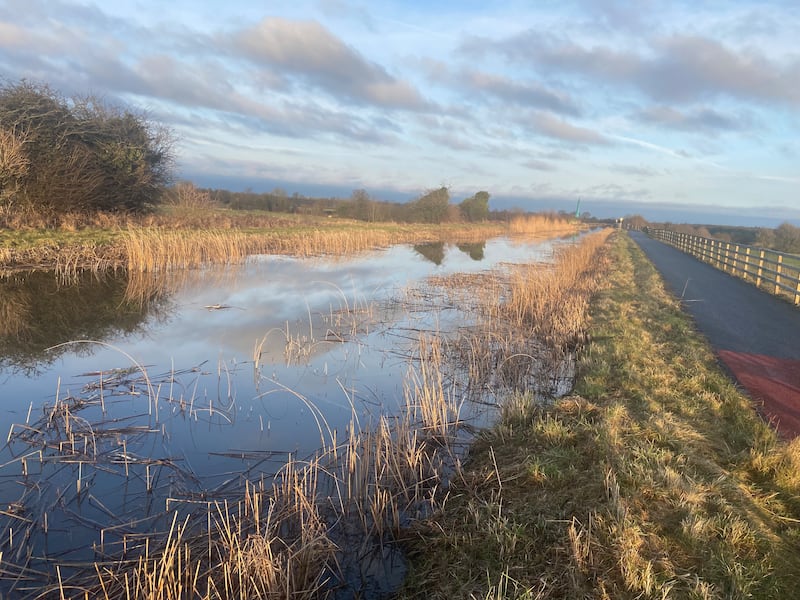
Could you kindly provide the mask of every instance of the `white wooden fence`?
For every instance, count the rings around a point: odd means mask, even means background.
[[[785,296],[796,305],[800,305],[800,256],[752,246],[717,240],[669,230],[648,228],[647,232],[650,237],[663,241],[723,271],[751,282],[758,287],[777,295]]]

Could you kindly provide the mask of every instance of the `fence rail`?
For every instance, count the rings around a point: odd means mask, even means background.
[[[800,305],[800,256],[757,247],[738,244],[662,229],[647,229],[648,235],[671,245],[723,271],[751,282],[758,287],[776,295],[780,295],[792,300],[795,305]]]

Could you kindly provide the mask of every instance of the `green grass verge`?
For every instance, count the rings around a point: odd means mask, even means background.
[[[410,571],[401,598],[794,598],[800,579],[800,442],[782,444],[719,367],[706,341],[698,335],[674,298],[667,294],[656,271],[626,234],[619,234],[609,246],[608,285],[593,302],[591,341],[581,352],[574,394],[544,407],[516,398],[517,409],[474,444],[467,463],[455,476],[442,511],[406,532]]]

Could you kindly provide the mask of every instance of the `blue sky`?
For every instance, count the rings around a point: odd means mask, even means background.
[[[347,195],[351,189],[365,188],[377,197],[412,198],[425,190],[447,184],[456,199],[484,189],[523,208],[573,207],[579,197],[585,210],[653,212],[672,206],[676,221],[691,221],[701,211],[800,221],[800,3],[793,1],[548,1],[358,2],[350,0],[114,2],[0,0],[0,75],[12,81],[22,78],[45,82],[66,95],[91,93],[141,109],[178,133],[179,176],[205,183],[218,181],[229,187],[302,189],[311,183]]]

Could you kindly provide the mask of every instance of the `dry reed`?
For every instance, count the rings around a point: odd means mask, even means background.
[[[304,463],[289,459],[277,475],[270,489],[247,483],[244,498],[233,507],[214,503],[205,536],[191,531],[188,518],[178,527],[177,512],[173,518],[173,526],[159,549],[147,545],[144,555],[135,561],[96,566],[97,583],[80,583],[103,598],[128,597],[142,600],[183,598],[187,595],[200,598],[312,598],[326,595],[334,587],[343,585],[341,572],[349,561],[360,561],[375,548],[390,543],[411,516],[422,517],[435,503],[445,467],[453,459],[449,449],[441,444],[442,436],[451,436],[458,423],[448,408],[436,415],[433,407],[424,408],[425,402],[438,402],[443,393],[441,383],[433,375],[433,391],[426,391],[420,383],[406,400],[409,410],[390,420],[383,416],[375,428],[359,429],[355,418],[351,423],[347,440],[338,446],[331,431],[332,442],[318,456]],[[428,382],[441,357],[432,351],[419,359]],[[343,546],[356,556],[342,555]],[[423,413],[422,422],[415,415],[418,409]]]
[[[502,227],[496,226],[439,228],[401,226],[379,227],[352,226],[339,228],[286,228],[257,231],[245,231],[233,229],[194,230],[190,229],[168,230],[161,228],[128,228],[123,239],[127,271],[153,272],[192,268],[211,263],[226,264],[242,262],[247,256],[255,254],[281,254],[305,257],[323,255],[345,255],[401,243],[420,243],[439,239],[443,234],[460,240],[502,233]]]
[[[509,234],[554,235],[579,229],[574,222],[546,216],[518,217],[508,224],[497,222],[399,225],[394,223],[364,223],[341,220],[332,221],[309,216],[285,215],[204,209],[185,210],[175,207],[161,213],[136,217],[123,215],[65,215],[53,221],[19,224],[20,240],[0,248],[0,269],[13,270],[56,268],[62,277],[86,269],[97,271],[126,268],[130,271],[164,271],[197,266],[210,262],[226,264],[241,261],[247,255],[261,253],[285,254],[307,256],[326,254],[341,255],[399,243],[418,244],[445,240],[457,243],[479,242],[495,236]],[[54,226],[63,234],[54,236],[50,232]]]
[[[596,288],[599,271],[593,260],[599,248],[604,245],[611,229],[587,235],[580,244],[559,246],[553,265],[531,265],[518,268],[513,275],[508,299],[499,310],[510,318],[515,327],[524,327],[536,338],[544,341],[557,349],[567,349],[579,343],[586,327],[586,319],[590,294]]]
[[[581,227],[578,223],[572,219],[563,217],[556,215],[535,215],[516,216],[509,222],[509,231],[513,234],[535,234],[533,235],[566,233],[576,231]]]

